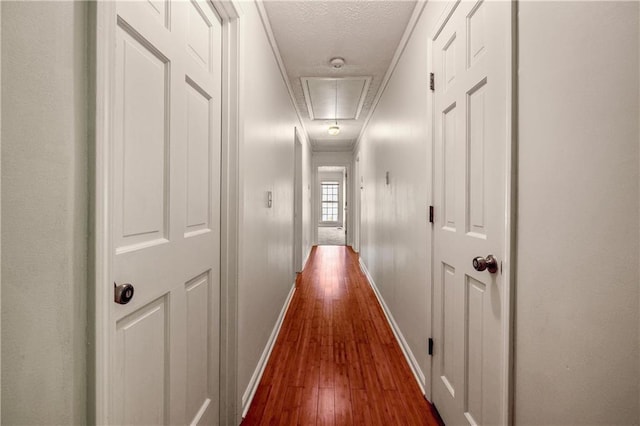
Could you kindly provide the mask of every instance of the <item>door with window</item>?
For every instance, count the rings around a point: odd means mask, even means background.
[[[458,1],[434,38],[432,53],[435,78],[434,107],[434,201],[435,206],[433,316],[434,345],[432,391],[432,398],[446,425],[492,425],[507,424],[508,324],[508,277],[503,272],[503,262],[506,256],[507,224],[507,155],[511,143],[508,132],[510,120],[509,97],[511,58],[509,43],[511,26],[511,6],[509,2]]]
[[[114,2],[112,8],[114,28],[113,131],[110,137],[109,203],[112,280],[114,295],[105,309],[108,316],[106,398],[106,422],[113,424],[212,424],[218,423],[220,229],[221,81],[221,21],[209,1],[180,1]]]

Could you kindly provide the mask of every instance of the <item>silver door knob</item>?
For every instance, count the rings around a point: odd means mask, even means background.
[[[133,297],[134,293],[134,288],[132,284],[128,283],[117,285],[114,282],[114,302],[120,304],[126,304],[130,302]]]
[[[488,270],[491,273],[496,273],[498,269],[498,264],[497,260],[494,256],[490,254],[485,257],[479,256],[473,259],[473,266],[475,270],[480,271]]]

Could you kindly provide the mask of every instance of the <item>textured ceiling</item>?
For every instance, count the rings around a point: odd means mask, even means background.
[[[346,150],[351,148],[358,136],[411,16],[416,2],[392,0],[318,1],[314,0],[286,1],[266,0],[264,4],[272,30],[293,89],[296,103],[302,115],[308,135],[315,150]],[[371,75],[372,79],[358,120],[338,121],[342,131],[336,136],[328,135],[327,130],[332,120],[310,120],[300,77],[346,77]],[[345,58],[346,64],[338,70],[332,68],[328,63],[333,56]]]

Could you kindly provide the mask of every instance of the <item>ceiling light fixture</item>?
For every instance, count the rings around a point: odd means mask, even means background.
[[[333,69],[340,69],[345,64],[345,60],[343,58],[339,57],[334,57],[336,58],[332,58],[329,62]]]
[[[338,135],[340,132],[340,127],[338,126],[337,119],[337,107],[338,97],[337,99],[338,93],[338,81],[336,78],[335,83],[335,108],[334,110],[335,124],[330,126],[328,130],[329,135],[334,136]]]

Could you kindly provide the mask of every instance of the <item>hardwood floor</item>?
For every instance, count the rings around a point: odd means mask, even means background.
[[[298,276],[295,292],[276,343],[243,425],[442,425],[430,405],[424,398],[396,341],[377,300],[358,264],[358,255],[348,247],[324,246],[314,248],[304,271]]]

